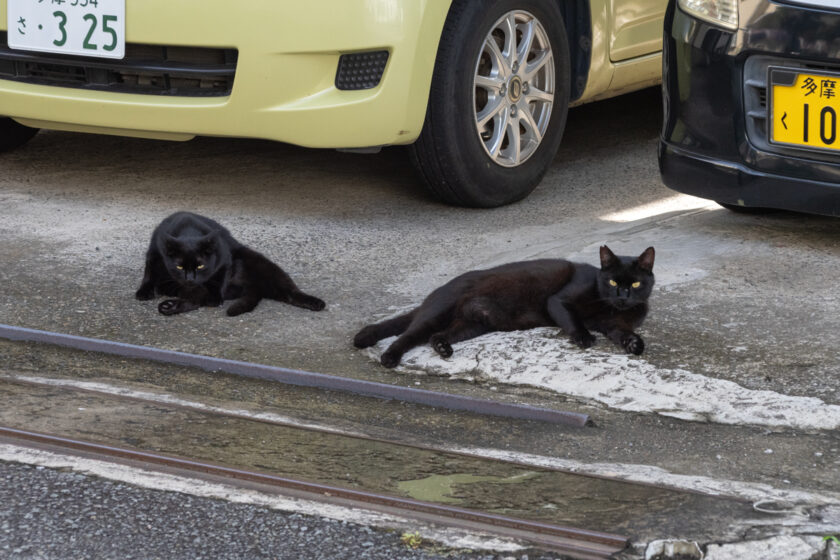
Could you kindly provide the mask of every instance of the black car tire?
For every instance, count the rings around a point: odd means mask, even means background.
[[[14,149],[24,144],[37,134],[39,129],[27,127],[20,124],[10,118],[0,117],[0,153]]]
[[[555,157],[561,141],[568,112],[570,81],[569,47],[563,18],[556,0],[455,0],[450,9],[439,44],[425,121],[420,137],[409,149],[412,162],[430,192],[445,203],[469,207],[495,207],[518,201],[531,193],[542,179]],[[501,18],[511,12],[525,12],[542,26],[543,40],[547,38],[553,57],[553,98],[546,117],[547,127],[536,145],[536,149],[522,162],[509,167],[495,162],[479,134],[476,79],[485,42]],[[507,87],[499,91],[499,99],[525,99],[529,87],[525,81],[522,96],[513,97],[513,85],[506,96]],[[552,65],[546,63],[540,72],[549,72]]]

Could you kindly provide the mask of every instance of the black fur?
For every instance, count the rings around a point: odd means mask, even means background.
[[[648,248],[637,258],[616,256],[604,245],[600,250],[601,268],[559,259],[547,259],[512,263],[485,270],[467,272],[432,292],[419,307],[403,315],[364,327],[355,336],[354,343],[357,348],[370,347],[386,337],[399,336],[381,356],[381,363],[387,367],[396,367],[407,350],[427,342],[444,358],[453,355],[452,344],[479,336],[488,332],[522,330],[545,326],[559,326],[580,348],[588,348],[596,341],[590,330],[600,332],[629,353],[640,355],[644,349],[644,340],[634,332],[642,323],[648,312],[647,302],[654,284],[652,269],[655,255],[653,247]]]
[[[170,315],[191,311],[203,306],[220,306],[224,300],[234,300],[227,310],[229,317],[252,311],[264,297],[316,311],[324,309],[325,303],[316,297],[303,293],[283,270],[264,256],[236,241],[228,230],[210,218],[187,212],[176,212],[165,219],[155,228],[146,256],[144,276],[136,295],[138,300],[149,300],[159,295],[170,296],[158,305],[159,313]]]

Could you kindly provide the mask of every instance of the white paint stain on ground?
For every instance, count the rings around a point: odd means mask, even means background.
[[[568,343],[556,329],[542,328],[508,333],[493,333],[454,345],[454,356],[444,360],[428,346],[417,347],[405,355],[399,369],[411,373],[539,387],[576,398],[596,402],[620,411],[650,413],[692,421],[814,430],[840,430],[840,406],[828,404],[818,398],[786,395],[772,391],[748,389],[733,382],[704,376],[680,369],[659,369],[643,359],[594,348],[583,351]],[[394,339],[385,339],[368,351],[375,360]],[[611,344],[599,336],[599,345]]]
[[[7,461],[58,469],[70,469],[76,472],[121,482],[148,489],[182,493],[200,497],[220,499],[239,504],[247,504],[284,511],[324,517],[336,520],[388,529],[417,531],[426,539],[454,548],[515,552],[524,548],[521,544],[511,540],[481,533],[429,525],[423,522],[361,509],[344,507],[320,502],[269,494],[201,480],[140,469],[102,461],[59,454],[6,444],[0,444],[0,461]]]
[[[790,535],[782,535],[767,539],[724,544],[710,544],[705,555],[696,542],[663,540],[650,542],[645,552],[644,560],[652,560],[677,557],[686,559],[707,560],[803,560],[822,559],[833,560],[837,558],[833,550],[834,545],[826,542],[818,536],[804,535],[800,536]]]
[[[824,558],[828,547],[827,543],[817,536],[790,536],[786,535],[763,540],[729,544],[709,544],[704,560],[810,560],[814,558]]]

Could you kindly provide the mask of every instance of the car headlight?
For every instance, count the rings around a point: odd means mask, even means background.
[[[679,6],[686,12],[700,19],[731,29],[737,29],[738,25],[738,13],[737,0],[678,0]]]

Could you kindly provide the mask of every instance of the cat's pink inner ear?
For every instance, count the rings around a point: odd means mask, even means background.
[[[653,247],[648,247],[640,256],[638,260],[639,266],[643,269],[648,271],[652,271],[655,255],[655,251]]]

